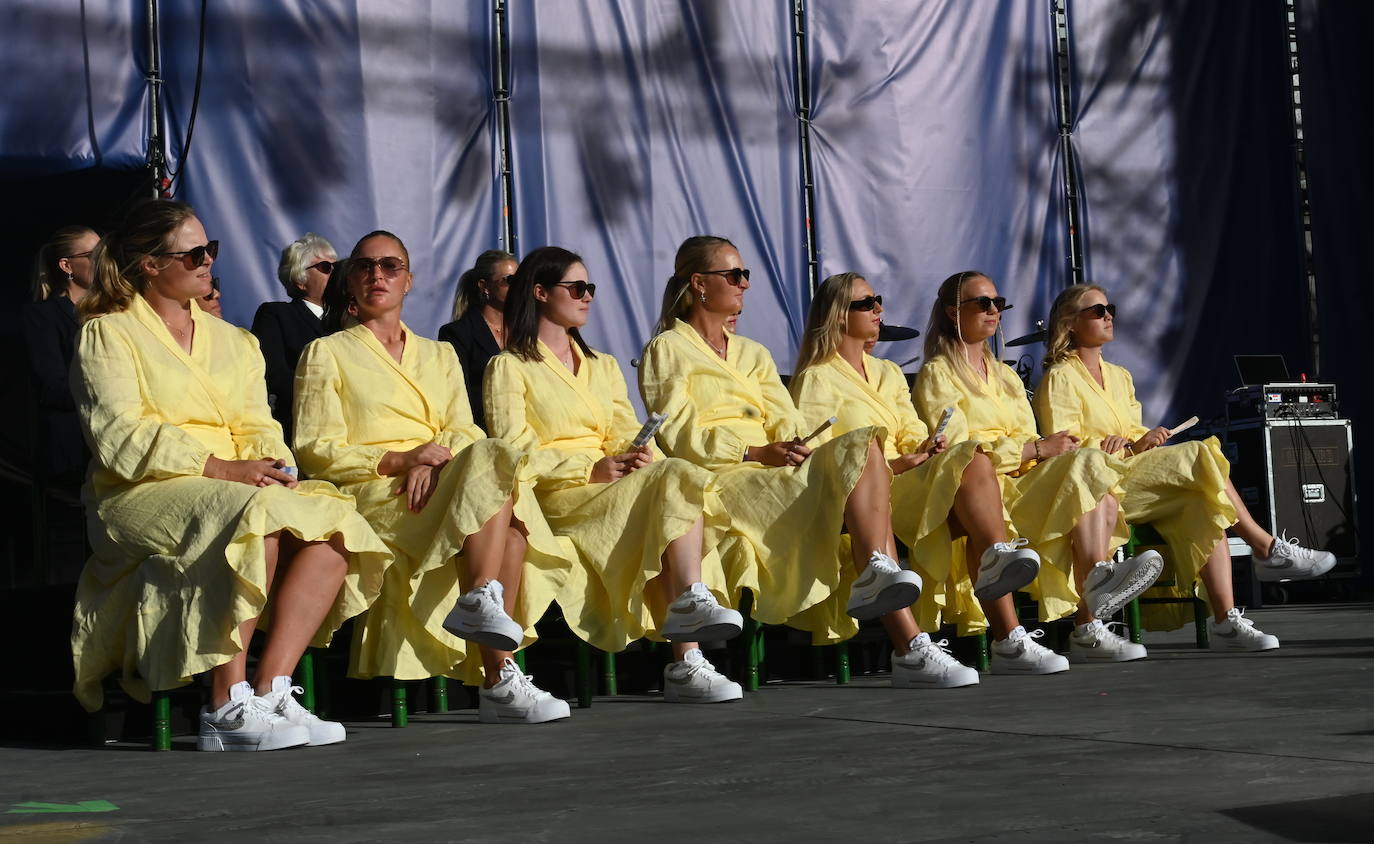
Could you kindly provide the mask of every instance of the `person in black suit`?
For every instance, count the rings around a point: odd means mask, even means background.
[[[278,269],[278,277],[291,301],[263,303],[256,312],[251,330],[259,342],[264,361],[268,396],[273,415],[282,425],[286,442],[291,442],[292,428],[293,385],[297,363],[305,346],[325,333],[322,321],[324,291],[337,259],[336,250],[326,239],[316,233],[307,233],[282,251]]]
[[[83,480],[88,456],[68,379],[79,323],[75,306],[89,289],[93,275],[92,253],[100,237],[86,226],[68,226],[54,232],[36,255],[32,277],[33,302],[24,307],[21,318],[28,355],[34,399],[35,455],[33,468],[46,488],[74,493]]]
[[[499,250],[488,250],[479,255],[473,267],[461,275],[453,311],[453,320],[440,329],[438,339],[454,345],[462,369],[473,417],[476,424],[485,429],[482,391],[484,374],[488,362],[505,348],[505,335],[503,317],[509,282],[519,265],[512,254]]]

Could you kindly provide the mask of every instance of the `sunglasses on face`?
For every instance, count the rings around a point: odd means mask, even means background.
[[[596,284],[583,280],[575,281],[563,281],[553,283],[558,286],[566,286],[571,297],[576,300],[580,300],[587,296],[594,297],[596,289]]]
[[[510,285],[514,279],[514,274],[502,277],[493,279],[489,281],[489,284],[498,287],[506,287]]]
[[[351,258],[348,262],[348,277],[355,280],[365,278],[371,275],[374,267],[379,269],[384,277],[393,278],[408,268],[400,258],[388,256],[376,259],[368,257]]]
[[[1109,315],[1115,318],[1117,312],[1115,304],[1103,304],[1099,303],[1080,310],[1080,314],[1091,314],[1091,319],[1102,319]]]
[[[306,270],[317,270],[323,274],[328,275],[332,273],[335,266],[335,262],[327,260],[322,260],[307,267]]]
[[[733,269],[701,271],[701,274],[714,274],[723,276],[731,286],[739,286],[750,278],[750,270],[741,268],[733,268]]]
[[[978,296],[963,300],[958,304],[976,303],[980,311],[987,313],[1003,312],[1009,310],[1014,306],[1007,303],[1006,298],[1001,296],[994,297],[982,296]]]
[[[191,268],[197,268],[204,265],[207,254],[211,260],[218,258],[219,240],[211,240],[206,244],[187,250],[152,253],[156,256],[163,256],[170,257],[183,256],[188,259]]]
[[[88,258],[92,255],[92,251],[87,251],[85,252],[64,256],[59,256],[60,258],[69,260],[79,258]]]
[[[871,311],[883,304],[883,297],[880,295],[871,295],[860,299],[852,300],[849,304],[849,311]]]

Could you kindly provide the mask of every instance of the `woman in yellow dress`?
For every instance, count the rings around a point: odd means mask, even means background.
[[[953,537],[968,537],[966,566],[971,574],[986,562],[988,574],[977,578],[990,605],[1011,601],[1010,593],[1033,580],[1040,566],[1036,553],[1008,540],[1007,522],[994,466],[982,444],[970,439],[948,448],[943,434],[934,437],[913,408],[906,379],[895,363],[870,357],[865,350],[877,341],[883,310],[882,299],[863,276],[852,272],[830,276],[816,289],[790,390],[807,425],[816,425],[833,415],[838,419],[822,438],[874,425],[888,431],[883,451],[892,475],[893,532],[909,547],[911,564],[922,576],[925,585],[917,609],[918,627],[937,627],[941,618],[958,618],[965,633],[980,631],[986,626],[977,613],[960,613],[968,599],[956,590],[969,579],[954,576]],[[920,631],[909,643],[909,652],[893,657],[893,685],[939,689],[978,683],[977,671],[957,663],[945,648],[947,641],[933,642],[928,634]]]
[[[987,341],[998,330],[1002,312],[1010,307],[987,275],[971,270],[950,276],[941,284],[932,307],[925,343],[925,362],[912,389],[915,407],[927,425],[934,425],[947,408],[955,409],[946,431],[950,442],[980,441],[997,469],[1002,497],[1015,532],[1035,545],[1043,564],[1029,591],[1038,599],[1042,621],[1073,614],[1077,623],[1071,655],[1086,651],[1116,659],[1135,659],[1130,643],[1108,630],[1097,619],[1110,616],[1150,585],[1158,575],[1163,560],[1152,551],[1117,564],[1109,561],[1111,552],[1128,538],[1118,503],[1125,464],[1095,448],[1080,448],[1077,437],[1063,429],[1040,438],[1022,383],[1011,368],[995,360]],[[991,665],[993,673],[1053,673],[1069,669],[1067,660],[1034,642],[1018,621],[1010,600],[985,609],[994,638]]]
[[[1234,603],[1229,549],[1224,532],[1231,527],[1252,547],[1257,578],[1264,580],[1315,577],[1327,572],[1336,562],[1331,553],[1303,548],[1295,540],[1277,539],[1256,523],[1229,479],[1229,466],[1215,438],[1165,446],[1172,433],[1165,427],[1145,428],[1130,372],[1103,359],[1102,347],[1114,339],[1115,307],[1099,285],[1073,285],[1058,295],[1051,314],[1045,374],[1035,396],[1035,407],[1042,429],[1069,430],[1086,444],[1127,461],[1122,508],[1128,522],[1153,525],[1167,541],[1177,583],[1191,595],[1198,580],[1204,585],[1214,617],[1210,627],[1213,650],[1265,650],[1279,647],[1277,637],[1259,631]]]
[[[638,371],[645,407],[666,417],[658,436],[664,452],[713,471],[732,526],[722,554],[728,567],[755,571],[754,618],[768,624],[788,623],[811,632],[816,643],[846,639],[856,631],[855,619],[881,618],[898,653],[906,653],[918,632],[908,608],[920,596],[920,576],[899,566],[891,527],[889,474],[879,441],[885,432],[875,427],[858,428],[813,449],[804,441],[809,432],[781,380],[767,348],[725,328],[727,321],[741,310],[750,277],[735,246],[722,237],[695,236],[680,245],[664,297],[657,335],[648,345]],[[848,528],[852,566],[840,565],[841,533]],[[849,594],[843,613],[833,608],[847,589]]]
[[[727,525],[711,473],[678,459],[664,459],[650,443],[634,444],[639,430],[623,376],[614,357],[593,351],[580,337],[596,291],[579,256],[552,245],[532,251],[522,260],[507,293],[505,316],[506,351],[490,362],[484,382],[484,403],[490,432],[529,452],[538,473],[536,493],[554,531],[569,538],[596,579],[580,614],[567,613],[568,624],[582,637],[602,650],[617,651],[653,630],[672,642],[676,659],[664,669],[664,694],[669,702],[708,703],[740,699],[741,687],[718,673],[700,651],[699,640],[727,639],[741,632],[741,615],[719,604],[748,573],[726,576],[714,551]]]
[[[447,674],[479,685],[479,719],[487,723],[536,723],[568,717],[568,705],[536,687],[511,658],[514,650],[533,640],[532,626],[578,572],[569,549],[551,533],[534,497],[528,460],[522,452],[484,434],[473,422],[459,363],[451,346],[418,336],[401,320],[402,307],[413,282],[407,250],[396,235],[378,230],[361,239],[326,291],[326,336],[307,345],[298,365],[295,388],[295,442],[303,471],[331,481],[356,498],[359,509],[396,557],[378,602],[355,632],[350,673],[358,677],[390,676],[405,680]]]
[[[263,360],[252,334],[202,313],[193,301],[206,294],[218,247],[186,204],[158,199],[139,206],[95,248],[95,278],[79,309],[84,320],[73,369],[73,392],[94,457],[86,497],[93,554],[81,574],[72,628],[76,696],[91,711],[101,706],[101,678],[122,667],[121,682],[131,695],[146,702],[150,691],[170,689],[208,671],[212,700],[200,715],[198,747],[203,750],[264,750],[345,740],[343,726],[319,720],[294,701],[291,673],[308,644],[324,645],[342,621],[365,610],[377,596],[390,555],[347,498],[325,482],[296,482],[292,457],[267,407]],[[247,682],[247,646],[270,602],[270,624],[253,683]]]

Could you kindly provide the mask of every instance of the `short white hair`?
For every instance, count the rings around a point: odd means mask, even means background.
[[[337,255],[335,248],[323,237],[310,231],[287,246],[282,251],[278,269],[278,277],[290,298],[299,298],[304,295],[301,285],[314,256],[321,254]]]

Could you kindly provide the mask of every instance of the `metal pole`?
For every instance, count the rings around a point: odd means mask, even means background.
[[[148,67],[145,78],[149,88],[148,141],[146,164],[151,180],[153,197],[160,197],[166,177],[166,162],[164,129],[161,114],[161,88],[163,81],[161,73],[159,33],[158,0],[146,0]]]
[[[793,0],[794,69],[797,100],[798,139],[800,154],[803,211],[804,219],[804,245],[806,253],[809,292],[813,297],[819,282],[819,266],[816,242],[815,217],[815,195],[810,133],[811,101],[809,82],[810,69],[806,25],[807,13],[805,0]]]
[[[1313,379],[1320,380],[1323,369],[1321,349],[1317,282],[1315,272],[1312,232],[1312,212],[1310,200],[1308,176],[1305,161],[1305,136],[1302,104],[1296,0],[1285,0],[1286,36],[1291,76],[1289,89],[1292,121],[1296,198],[1300,215],[1302,267],[1307,297],[1307,323]]]
[[[1059,135],[1062,169],[1062,189],[1064,198],[1068,240],[1067,268],[1069,285],[1084,283],[1083,250],[1081,227],[1080,194],[1075,153],[1072,136],[1073,126],[1071,79],[1071,57],[1066,0],[1051,0],[1053,30],[1055,35],[1054,66],[1058,107]]]
[[[494,31],[493,46],[493,98],[498,131],[498,158],[503,218],[502,244],[505,251],[518,256],[518,250],[512,159],[512,137],[509,106],[510,98],[508,58],[509,54],[508,9],[506,0],[493,0]]]

